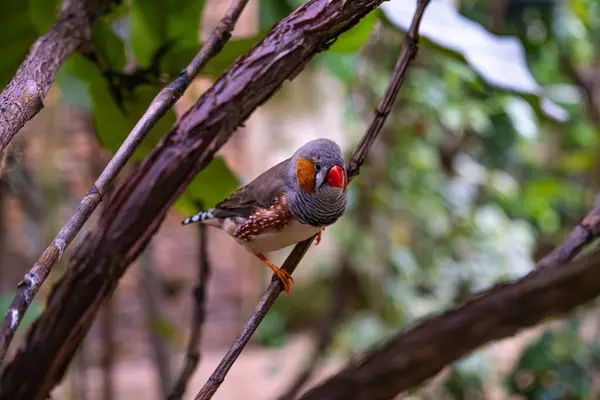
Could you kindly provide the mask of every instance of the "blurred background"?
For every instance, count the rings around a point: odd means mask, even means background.
[[[325,232],[321,244],[311,249],[298,270],[291,296],[279,298],[214,398],[274,399],[292,386],[304,370],[310,370],[307,389],[371,346],[433,314],[459,304],[473,293],[525,274],[595,205],[600,184],[600,2],[593,0],[434,0],[424,15],[420,53],[410,68],[396,104],[361,173],[350,187],[350,203],[344,218]],[[329,50],[316,56],[301,74],[260,107],[183,194],[142,256],[132,265],[92,329],[62,385],[53,392],[54,399],[161,399],[179,373],[190,331],[201,246],[198,226],[181,227],[180,219],[212,205],[313,138],[327,137],[337,141],[349,156],[364,131],[387,84],[415,5],[415,0],[391,0],[337,40]],[[0,313],[8,308],[16,286],[72,212],[156,93],[185,67],[227,8],[228,1],[125,1],[94,26],[93,46],[65,62],[40,114],[22,130],[0,161]],[[443,370],[437,377],[398,399],[591,399],[600,397],[600,309],[595,302],[562,320],[547,323],[485,347]],[[237,335],[271,278],[269,270],[230,238],[210,227],[206,232],[210,274],[199,364],[185,398],[192,399]],[[251,0],[236,28],[233,39],[207,67],[176,106],[151,133],[119,180],[128,174],[175,121],[224,70],[303,0]],[[0,82],[4,87],[36,38],[52,26],[59,1],[5,0],[0,3]],[[13,344],[13,352],[33,320],[42,311],[53,281],[64,272],[69,257],[67,253],[37,296]],[[273,262],[282,263],[288,249],[273,255]],[[94,229],[94,216],[83,229]]]

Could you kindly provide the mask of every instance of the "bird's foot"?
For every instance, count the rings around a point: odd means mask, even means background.
[[[316,240],[315,245],[319,245],[321,241],[322,237],[322,233],[325,229],[325,227],[324,227],[317,233],[316,237]]]
[[[278,267],[270,261],[262,254],[255,255],[266,264],[282,282],[286,295],[289,295],[291,291],[291,286],[295,281],[291,274],[284,270]]]

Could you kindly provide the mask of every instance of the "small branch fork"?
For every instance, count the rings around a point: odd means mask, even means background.
[[[90,40],[93,23],[98,17],[108,12],[114,0],[64,0],[56,23],[32,45],[29,53],[7,86],[0,94],[0,155],[19,130],[44,107],[44,99],[54,80],[56,74],[60,66],[65,59],[83,45]]]
[[[0,365],[3,360],[14,335],[33,299],[49,274],[53,265],[59,261],[66,249],[99,204],[114,180],[147,134],[156,123],[175,103],[183,94],[194,78],[210,59],[218,53],[229,39],[237,21],[249,0],[238,0],[231,3],[226,13],[199,52],[187,67],[178,77],[158,94],[98,178],[90,190],[84,197],[75,212],[61,229],[53,241],[17,287],[17,293],[0,326]],[[0,121],[0,140],[2,140],[2,130],[5,122]],[[2,113],[3,101],[0,96],[0,117]]]
[[[202,224],[198,224],[200,236],[200,244],[199,249],[200,255],[198,277],[198,281],[193,293],[195,302],[195,306],[190,337],[188,342],[184,365],[180,374],[167,400],[180,400],[183,396],[190,379],[196,369],[200,359],[200,345],[202,333],[202,328],[205,318],[205,302],[207,282],[210,278],[211,271],[207,251],[207,246],[206,227]]]
[[[348,180],[350,181],[359,174],[359,170],[390,112],[404,79],[409,64],[416,56],[418,49],[418,29],[429,0],[420,0],[418,4],[409,30],[403,44],[389,84],[383,98],[375,111],[375,115],[371,123],[350,159],[348,166]],[[211,399],[218,389],[254,332],[283,289],[281,281],[274,276],[270,286],[260,300],[252,314],[232,346],[208,380],[198,393],[195,400],[204,400]],[[316,237],[313,237],[296,245],[281,268],[292,274]]]

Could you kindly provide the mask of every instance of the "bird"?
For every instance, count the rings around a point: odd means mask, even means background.
[[[290,294],[294,280],[291,275],[268,260],[264,254],[290,246],[316,235],[316,245],[320,243],[322,230],[336,222],[344,213],[346,208],[348,179],[341,147],[333,141],[325,138],[320,138],[308,142],[295,151],[293,155],[264,172],[249,183],[236,190],[228,197],[212,208],[201,211],[183,220],[181,224],[201,223],[223,230],[267,265],[282,282],[286,295]]]

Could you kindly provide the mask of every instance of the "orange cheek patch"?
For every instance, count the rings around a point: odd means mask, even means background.
[[[301,157],[298,157],[296,166],[296,170],[297,180],[298,184],[303,191],[309,194],[313,194],[315,185],[314,178],[315,174],[314,165],[312,161],[305,159]]]

